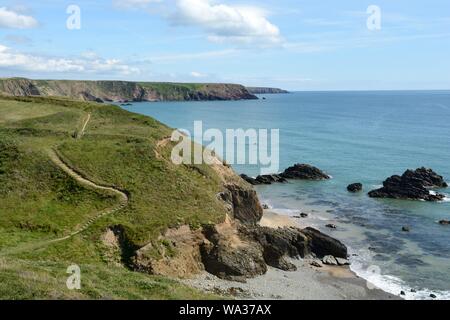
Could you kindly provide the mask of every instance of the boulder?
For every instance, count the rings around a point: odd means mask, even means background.
[[[450,225],[450,221],[448,220],[442,220],[438,222],[440,223],[438,224],[445,225]]]
[[[337,226],[333,224],[327,224],[326,227],[332,229],[337,229]]]
[[[404,226],[403,228],[402,226],[402,231],[405,232],[410,232],[410,228],[406,226]]]
[[[295,266],[285,260],[285,257],[290,257],[294,258],[303,257],[309,253],[308,242],[308,238],[302,233],[300,229],[294,228],[280,228],[276,229],[258,226],[250,228],[245,226],[240,228],[240,232],[247,238],[260,244],[263,248],[264,259],[269,266],[288,271],[296,270]]]
[[[250,278],[267,273],[267,266],[264,260],[263,253],[263,249],[257,242],[246,242],[234,239],[226,234],[219,232],[215,226],[208,226],[204,228],[204,232],[206,239],[200,247],[202,262],[206,271],[223,279],[239,281]]]
[[[338,264],[338,263],[334,256],[330,255],[324,256],[322,260],[323,264],[328,265],[337,266]]]
[[[349,260],[337,257],[335,258],[339,266],[341,266],[350,265],[350,261]]]
[[[354,193],[362,191],[363,185],[360,183],[355,183],[351,184],[347,186],[347,190]]]
[[[322,268],[322,265],[319,261],[315,260],[311,262],[310,265],[318,268]]]
[[[281,177],[287,179],[291,179],[312,180],[325,180],[330,179],[330,176],[325,173],[319,169],[313,166],[306,164],[295,164],[294,166],[287,168],[284,172],[280,174]]]
[[[306,235],[310,239],[309,243],[310,251],[314,253],[319,257],[323,257],[328,255],[332,255],[332,256],[346,259],[348,254],[347,247],[340,241],[322,233],[314,228],[309,227],[302,230],[302,233]]]
[[[379,189],[370,191],[368,196],[375,198],[383,198],[406,199],[414,200],[437,201],[441,201],[446,197],[442,194],[430,192],[429,188],[444,188],[448,186],[441,176],[435,173],[432,169],[420,168],[414,171],[412,170],[408,170],[401,176],[395,175],[390,177],[383,182],[383,187]]]

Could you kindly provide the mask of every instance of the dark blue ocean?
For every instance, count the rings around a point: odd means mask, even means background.
[[[423,166],[432,168],[450,182],[450,91],[382,91],[376,92],[304,92],[276,95],[265,95],[266,100],[209,102],[181,102],[137,103],[124,108],[131,111],[151,116],[172,127],[192,130],[194,121],[202,120],[204,128],[233,129],[263,128],[280,130],[280,171],[296,163],[307,163],[317,166],[331,175],[333,179],[321,182],[305,182],[299,181],[256,188],[261,199],[279,213],[294,216],[301,212],[309,212],[309,218],[298,220],[301,225],[312,225],[342,240],[351,250],[352,269],[359,275],[385,290],[398,295],[403,289],[411,300],[428,297],[431,291],[440,298],[450,298],[450,226],[443,226],[437,223],[440,219],[450,219],[450,202],[429,203],[417,201],[370,199],[367,192],[380,186],[388,176]],[[346,189],[347,184],[360,181],[364,186],[364,192],[357,194],[349,194]],[[253,176],[259,174],[258,167],[239,165],[234,170]],[[339,227],[335,231],[324,228],[327,223],[334,223]],[[402,232],[403,225],[411,227],[409,233]],[[439,190],[446,195],[450,190]]]

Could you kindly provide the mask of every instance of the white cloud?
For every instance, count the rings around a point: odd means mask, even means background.
[[[193,71],[189,74],[193,77],[196,78],[203,78],[207,77],[207,75],[199,72]]]
[[[16,52],[10,48],[0,44],[0,68],[9,68],[14,70],[34,72],[62,73],[67,72],[88,73],[99,74],[103,73],[125,75],[137,74],[141,71],[137,68],[124,64],[120,60],[114,59],[104,59],[92,56],[87,58],[82,56],[78,58],[71,59],[65,58],[51,58],[30,54]]]
[[[34,28],[38,26],[37,20],[31,16],[23,15],[15,12],[4,7],[0,7],[0,28],[4,28],[25,29]]]
[[[267,18],[267,12],[257,7],[234,6],[216,3],[214,3],[210,0],[177,0],[176,5],[176,13],[173,18],[175,24],[194,26],[199,27],[208,33],[208,39],[212,41],[219,42],[229,41],[249,44],[258,43],[263,45],[280,43],[281,39],[280,31],[278,27],[270,22]]]

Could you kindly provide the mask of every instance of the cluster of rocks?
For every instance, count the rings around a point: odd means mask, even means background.
[[[346,246],[339,241],[312,228],[301,229],[292,227],[288,227],[275,229],[256,225],[238,224],[238,237],[243,243],[231,245],[228,239],[214,226],[206,228],[204,234],[208,240],[201,247],[203,265],[208,272],[224,279],[240,281],[266,273],[268,266],[287,271],[294,271],[298,268],[294,265],[285,258],[303,258],[311,255],[323,260],[323,264],[338,265],[348,265]]]
[[[284,172],[280,174],[264,175],[260,175],[255,178],[250,177],[244,174],[240,175],[243,179],[252,185],[260,185],[276,183],[286,183],[288,179],[305,180],[325,180],[330,179],[330,176],[325,173],[321,170],[316,167],[306,164],[295,164],[294,166],[287,168]]]
[[[263,184],[269,185],[273,183],[286,183],[287,181],[286,179],[277,174],[269,175],[260,175],[255,178],[250,177],[244,174],[240,174],[241,178],[252,185],[265,185]]]
[[[406,199],[414,200],[437,201],[444,200],[445,196],[439,193],[430,192],[430,188],[443,188],[448,187],[447,183],[444,181],[443,177],[434,172],[433,170],[424,168],[417,168],[419,169],[405,171],[402,176],[394,175],[390,177],[383,182],[383,187],[379,189],[370,191],[368,196],[375,198],[383,198]]]
[[[222,279],[240,281],[267,273],[268,266],[288,271],[296,271],[296,266],[290,262],[288,258],[302,258],[311,256],[317,259],[323,259],[328,256],[327,261],[337,261],[340,265],[347,257],[347,247],[339,241],[313,228],[302,229],[293,227],[275,228],[263,227],[258,224],[263,214],[263,210],[256,193],[252,188],[246,185],[227,184],[225,190],[217,196],[228,209],[227,219],[223,223],[215,225],[208,224],[197,230],[193,230],[188,226],[183,226],[177,229],[170,230],[157,241],[140,248],[133,249],[134,255],[131,259],[130,267],[138,271],[154,274],[174,276],[184,276],[204,270]],[[178,252],[175,256],[173,250]]]

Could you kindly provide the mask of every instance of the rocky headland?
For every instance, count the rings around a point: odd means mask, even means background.
[[[83,101],[104,102],[119,102],[123,103],[130,102],[153,101],[193,101],[258,99],[255,95],[249,92],[244,86],[236,84],[222,84],[218,83],[204,84],[174,83],[138,82],[116,81],[94,81],[60,80],[34,80],[22,78],[11,78],[7,79],[0,79],[0,94],[10,96],[23,96],[66,97]]]
[[[247,89],[250,93],[255,94],[285,94],[289,93],[288,91],[281,89],[277,88],[259,87],[247,87]]]

